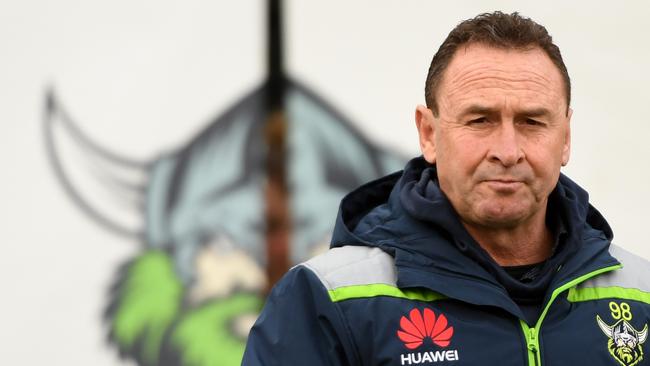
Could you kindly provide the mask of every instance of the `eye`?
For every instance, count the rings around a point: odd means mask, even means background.
[[[476,118],[469,121],[468,124],[480,124],[488,122],[487,118],[485,117],[478,117],[480,118]]]
[[[525,122],[526,125],[531,126],[540,126],[540,127],[545,125],[544,123],[534,119],[528,118],[526,118],[524,122]]]

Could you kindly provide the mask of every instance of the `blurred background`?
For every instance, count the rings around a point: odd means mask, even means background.
[[[0,164],[6,168],[0,189],[2,228],[0,338],[4,362],[23,365],[238,365],[245,335],[273,279],[287,267],[325,248],[340,196],[362,182],[397,169],[418,150],[413,118],[415,105],[423,102],[424,79],[432,56],[448,32],[460,21],[488,10],[518,11],[546,26],[563,53],[573,83],[572,158],[564,172],[590,192],[592,202],[613,225],[616,244],[650,259],[644,226],[648,220],[649,190],[650,120],[647,116],[650,54],[646,15],[650,9],[646,2],[596,2],[468,1],[451,4],[428,1],[283,1],[281,73],[270,73],[268,11],[266,1],[29,1],[0,1]],[[284,99],[269,98],[272,90],[284,90]]]

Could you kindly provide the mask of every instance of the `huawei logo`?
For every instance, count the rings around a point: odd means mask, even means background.
[[[444,314],[439,314],[436,318],[436,314],[430,309],[426,307],[422,313],[416,307],[409,312],[409,318],[402,316],[400,320],[400,330],[397,331],[397,335],[407,348],[412,350],[421,346],[425,338],[430,338],[434,344],[440,347],[447,347],[450,343],[454,330],[452,326],[448,326],[448,321]]]

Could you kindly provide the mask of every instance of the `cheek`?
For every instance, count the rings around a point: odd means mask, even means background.
[[[462,194],[472,186],[472,177],[484,158],[481,152],[479,141],[469,141],[470,139],[457,139],[454,143],[446,143],[442,141],[438,146],[437,161],[438,176],[442,189],[448,194],[455,192]]]
[[[546,172],[547,175],[559,174],[559,169],[561,168],[563,156],[563,146],[558,140],[553,141],[539,141],[527,144],[526,151],[526,159],[536,170]]]
[[[440,136],[436,143],[437,145],[437,155],[440,163],[450,170],[458,172],[465,170],[471,170],[475,168],[479,165],[485,154],[484,152],[486,143],[485,139],[479,138],[473,134],[462,131],[454,131],[452,130]]]
[[[532,171],[535,180],[533,184],[533,188],[541,198],[547,196],[555,187],[559,178],[562,161],[562,153],[558,146],[539,144],[527,149],[526,154],[526,160]]]

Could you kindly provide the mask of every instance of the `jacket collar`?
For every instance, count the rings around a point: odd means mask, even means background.
[[[377,246],[394,257],[397,271],[397,284],[399,288],[424,287],[452,298],[478,305],[496,306],[520,318],[522,314],[503,284],[509,277],[475,241],[464,228],[452,206],[438,186],[436,168],[420,157],[410,161],[404,170],[366,184],[348,195],[342,201],[336,222],[331,247],[347,245]],[[588,202],[588,194],[568,178],[562,175],[552,195],[554,215],[561,215],[566,232],[562,245],[548,262],[549,280],[545,285],[547,297],[553,288],[596,269],[619,263],[607,252],[613,233],[606,221]]]

